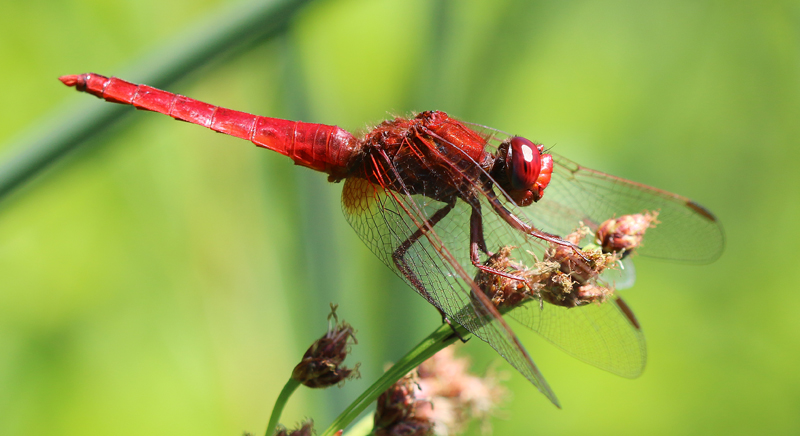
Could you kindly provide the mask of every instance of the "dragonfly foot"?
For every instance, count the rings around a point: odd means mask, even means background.
[[[458,339],[463,343],[465,343],[470,339],[468,338],[465,339],[457,329],[455,325],[445,316],[443,316],[443,322],[447,324],[451,329],[452,330],[454,335],[458,337]]]
[[[585,262],[589,263],[591,261],[584,254],[581,248],[575,244],[571,244],[571,247],[576,254],[582,258]]]

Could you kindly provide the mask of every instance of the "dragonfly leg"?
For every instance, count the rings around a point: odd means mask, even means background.
[[[453,324],[444,312],[440,309],[439,310],[439,311],[442,317],[442,322],[447,324],[451,329],[453,333],[462,343],[466,343],[469,339],[469,338],[465,339]]]
[[[427,233],[453,209],[455,205],[455,198],[452,201],[440,209],[428,220],[402,243],[398,246],[392,254],[392,258],[399,271],[406,277],[409,282],[417,291],[422,296],[430,303],[438,309],[448,324],[450,323],[446,316],[439,306],[413,271],[408,265],[405,259],[405,255],[412,245]]]
[[[571,249],[588,264],[589,260],[584,254],[579,246],[571,242],[567,241],[556,235],[542,231],[523,221],[502,205],[495,196],[490,196],[489,200],[495,210],[508,224],[524,233],[554,244],[571,248]]]
[[[458,331],[446,314],[439,306],[427,290],[423,284],[408,265],[404,258],[410,247],[428,232],[454,208],[455,204],[455,199],[439,210],[428,220],[424,223],[423,227],[416,231],[401,244],[397,248],[392,255],[393,261],[398,269],[408,280],[417,291],[421,295],[440,312],[443,322],[449,325],[455,335],[464,343],[468,341]]]
[[[479,250],[491,256],[487,248],[483,233],[482,216],[480,210],[480,205],[477,204],[472,206],[472,211],[470,219],[470,255],[472,264],[477,268],[483,271],[514,280],[521,281],[525,281],[524,278],[508,273],[499,269],[484,265],[480,260]]]

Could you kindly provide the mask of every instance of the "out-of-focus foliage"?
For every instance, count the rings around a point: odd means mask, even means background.
[[[232,58],[202,68],[170,90],[217,104],[259,114],[335,124],[358,131],[391,115],[437,108],[469,120],[533,138],[588,166],[691,196],[714,211],[725,225],[729,245],[718,263],[694,267],[637,259],[638,286],[623,292],[648,334],[649,364],[642,378],[631,382],[585,365],[527,332],[519,333],[565,407],[559,411],[515,373],[508,419],[493,422],[496,434],[797,434],[800,430],[800,316],[795,302],[800,191],[800,8],[796,2],[740,3],[701,1],[653,2],[439,2],[384,0],[333,0],[314,3],[295,18],[285,37],[268,41]],[[180,434],[213,435],[263,431],[271,404],[305,348],[324,331],[329,300],[340,303],[340,314],[360,330],[352,361],[361,360],[363,378],[338,392],[304,392],[290,402],[284,422],[290,425],[309,414],[323,427],[383,369],[439,323],[438,314],[366,250],[340,215],[339,185],[247,143],[164,117],[131,110],[132,116],[100,135],[0,203],[0,435]],[[0,143],[7,152],[15,136],[61,105],[93,97],[76,94],[55,79],[60,75],[92,71],[112,76],[224,4],[217,0],[104,2],[100,1],[6,1],[0,19]],[[476,339],[465,348],[485,363],[498,357]]]

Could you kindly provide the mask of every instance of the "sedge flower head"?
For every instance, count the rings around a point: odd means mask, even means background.
[[[488,429],[488,418],[497,411],[498,405],[508,392],[500,385],[498,376],[491,372],[482,378],[468,373],[469,363],[468,359],[455,357],[452,347],[448,347],[439,352],[419,366],[416,374],[407,375],[379,397],[375,418],[375,436],[421,436],[426,435],[449,436],[464,433],[471,419],[481,420],[484,425],[484,430]]]
[[[332,304],[328,330],[320,339],[314,342],[304,355],[301,361],[293,370],[292,377],[307,387],[316,388],[323,388],[339,384],[350,378],[358,377],[358,365],[351,369],[343,366],[343,362],[350,350],[350,345],[356,343],[354,328],[344,321],[340,322],[335,312],[337,307]]]
[[[601,246],[604,252],[616,252],[626,254],[631,252],[642,244],[642,240],[647,229],[655,227],[659,222],[657,221],[658,211],[651,212],[645,211],[643,213],[627,215],[623,215],[617,218],[607,220],[598,227],[596,234],[596,243]]]
[[[378,436],[425,436],[432,435],[433,422],[425,416],[419,414],[419,410],[426,401],[416,398],[419,387],[415,375],[411,372],[396,382],[388,389],[379,396],[374,417],[374,428],[373,435]]]
[[[274,434],[274,436],[310,436],[314,433],[313,424],[313,420],[308,419],[300,424],[298,428],[292,430],[288,430],[282,426],[278,426],[278,428]]]
[[[470,361],[465,357],[456,357],[453,347],[447,347],[424,362],[418,368],[420,392],[420,397],[428,401],[419,405],[418,415],[426,417],[434,423],[433,430],[437,436],[449,436],[463,433],[471,420],[480,420],[484,430],[489,431],[489,418],[497,413],[502,400],[508,396],[508,391],[500,384],[501,378],[497,373],[490,371],[482,377],[469,373]]]

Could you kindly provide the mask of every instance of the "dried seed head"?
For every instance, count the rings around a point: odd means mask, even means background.
[[[603,251],[608,253],[617,252],[625,255],[641,245],[645,233],[648,228],[655,227],[659,222],[657,221],[658,211],[651,212],[645,211],[639,214],[625,215],[615,219],[610,219],[602,223],[599,227],[596,233],[596,243],[602,247]]]
[[[597,265],[603,255],[599,250],[585,249],[581,251],[582,256],[577,253],[572,247],[551,243],[549,248],[545,253],[545,260],[556,262],[560,265],[559,270],[564,273],[574,278],[577,282],[582,283],[590,280],[598,274],[598,268],[603,269]],[[573,244],[578,245],[584,237],[592,232],[589,228],[582,225],[563,239]]]
[[[284,427],[279,425],[273,436],[310,436],[315,433],[313,429],[313,420],[309,419],[301,423],[301,424],[298,428],[290,431]]]
[[[500,275],[490,271],[479,271],[475,278],[476,283],[502,313],[533,299],[560,306],[573,307],[595,302],[603,303],[614,290],[597,284],[596,278],[606,269],[614,267],[619,259],[619,255],[612,253],[604,253],[598,248],[589,247],[581,251],[582,257],[571,247],[552,243],[545,253],[543,260],[535,262],[531,268],[510,258],[513,247],[505,246],[492,255],[484,264],[494,271],[500,271],[510,276]],[[564,238],[568,241],[577,244],[592,231],[586,227],[581,227]]]
[[[602,303],[613,293],[613,289],[602,286],[596,282],[597,277],[606,269],[615,266],[620,257],[615,253],[605,253],[598,248],[587,247],[581,250],[582,257],[578,255],[573,248],[555,244],[551,244],[550,248],[545,253],[545,261],[555,262],[559,265],[558,270],[549,276],[539,294],[541,298],[551,304],[568,307],[575,307],[593,302]],[[581,226],[563,239],[577,245],[585,236],[592,232],[589,228]]]
[[[418,416],[418,409],[425,400],[417,400],[415,391],[420,390],[413,373],[405,376],[399,380],[379,396],[374,417],[374,436],[423,436],[432,434],[433,422],[423,416]]]
[[[355,331],[350,325],[343,321],[339,323],[335,310],[338,306],[331,304],[331,313],[328,317],[329,322],[328,331],[318,340],[314,342],[304,355],[302,360],[294,369],[292,377],[304,385],[313,388],[324,388],[341,383],[350,378],[358,377],[358,363],[352,370],[341,365],[350,349],[349,345],[357,343],[354,335]]]
[[[435,434],[443,436],[463,433],[472,419],[481,420],[484,428],[488,430],[488,418],[497,412],[500,403],[508,396],[508,392],[500,383],[500,378],[491,372],[481,378],[469,373],[469,359],[462,357],[456,357],[452,347],[448,347],[421,364],[418,369],[419,378],[418,382],[420,389],[418,396],[427,400],[417,406],[417,416],[426,418],[434,423],[433,428]]]
[[[373,434],[375,436],[428,436],[433,435],[432,424],[428,420],[421,418],[413,417],[405,421],[400,422],[390,428],[376,429]]]
[[[510,255],[514,247],[505,246],[490,256],[484,264],[494,271],[501,271],[526,280],[518,280],[497,274],[491,271],[480,270],[474,279],[476,284],[502,313],[525,302],[533,297],[529,282],[535,274],[524,265],[510,259]]]
[[[499,377],[493,373],[478,377],[468,373],[469,361],[465,358],[455,358],[452,347],[448,347],[424,362],[418,367],[416,377],[413,372],[401,379],[379,397],[374,419],[376,436],[410,436],[437,435],[444,436],[462,433],[467,427],[471,419],[481,419],[484,425],[488,425],[488,417],[496,412],[499,403],[508,395],[507,390],[499,384]]]

